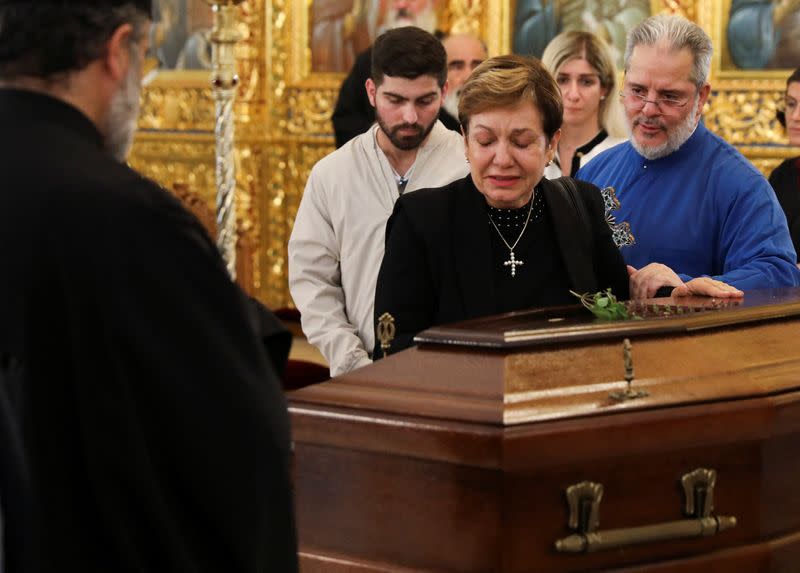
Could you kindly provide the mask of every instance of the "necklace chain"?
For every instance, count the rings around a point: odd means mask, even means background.
[[[491,215],[488,215],[490,222],[495,230],[496,230],[502,241],[509,250],[510,252],[510,259],[506,261],[502,265],[510,267],[511,276],[515,278],[516,271],[516,267],[524,265],[524,261],[515,258],[514,248],[515,248],[523,236],[531,217],[532,209],[534,201],[534,196],[532,196],[529,204],[529,208],[525,222],[521,231],[513,245],[509,245],[501,232],[491,217]]]
[[[406,171],[405,175],[401,176],[399,175],[391,164],[388,157],[378,144],[377,137],[377,131],[381,128],[375,125],[373,133],[373,147],[382,176],[386,177],[383,163],[381,159],[381,153],[389,164],[389,166],[398,192],[398,196],[403,194],[409,182],[412,171],[416,162],[416,157],[410,168]]]
[[[515,241],[513,245],[509,245],[505,239],[501,232],[491,217],[491,214],[489,217],[490,222],[496,231],[507,248],[511,251],[515,248],[518,243],[523,235],[528,224],[531,216],[533,204],[533,196],[529,204],[529,207],[526,219],[522,229],[519,235]]]

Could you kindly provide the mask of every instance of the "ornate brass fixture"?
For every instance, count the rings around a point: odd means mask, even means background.
[[[211,35],[213,71],[212,84],[216,105],[216,115],[215,134],[216,139],[217,233],[217,245],[226,263],[227,269],[232,279],[236,279],[236,245],[237,239],[236,208],[236,180],[234,150],[234,121],[233,106],[239,81],[236,69],[235,45],[241,38],[237,28],[237,7],[243,0],[205,0],[211,5],[214,12],[214,27]]]
[[[383,354],[387,356],[396,333],[395,320],[391,314],[387,313],[383,313],[378,319],[377,332]]]
[[[736,526],[737,522],[736,516],[711,516],[713,508],[713,493],[716,481],[716,471],[712,469],[699,468],[682,476],[681,481],[685,495],[685,512],[689,517],[685,519],[635,527],[598,531],[599,523],[599,507],[603,492],[603,485],[592,482],[581,482],[567,488],[566,495],[570,512],[568,526],[578,532],[556,541],[555,546],[558,552],[574,553],[591,552],[645,543],[689,538],[711,536]]]
[[[650,394],[645,390],[633,390],[631,386],[634,378],[634,372],[632,356],[632,346],[629,339],[625,338],[623,344],[623,354],[625,373],[624,378],[627,384],[626,391],[616,391],[609,394],[611,398],[618,401],[626,401],[647,396]]]

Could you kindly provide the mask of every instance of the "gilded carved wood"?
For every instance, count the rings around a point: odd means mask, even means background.
[[[241,80],[236,101],[237,212],[239,223],[239,282],[272,308],[292,305],[287,286],[286,246],[306,179],[314,163],[334,149],[330,119],[343,73],[313,71],[310,41],[312,0],[248,0],[239,6],[241,41],[236,48]],[[214,105],[208,72],[195,72],[159,72],[143,92],[140,130],[130,161],[133,166],[171,190],[178,189],[195,197],[214,211]],[[711,34],[716,49],[712,69],[712,94],[704,118],[710,128],[738,147],[766,175],[784,158],[800,154],[800,150],[787,147],[783,133],[774,116],[788,74],[785,70],[743,71],[732,68],[727,51],[726,23],[731,0],[650,0],[651,12],[674,12],[696,21]],[[511,50],[515,2],[498,0],[442,0],[438,3],[440,28],[481,34],[491,55]]]

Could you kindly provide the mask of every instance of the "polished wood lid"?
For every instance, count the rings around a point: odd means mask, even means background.
[[[446,345],[470,347],[501,348],[525,347],[646,335],[687,333],[735,325],[800,315],[800,287],[749,291],[743,299],[719,299],[704,297],[661,298],[630,305],[638,317],[622,321],[606,321],[594,318],[592,314],[579,304],[568,306],[520,311],[430,328],[415,336],[415,342],[421,345]]]

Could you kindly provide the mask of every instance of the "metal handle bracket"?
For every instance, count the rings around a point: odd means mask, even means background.
[[[576,533],[556,541],[555,546],[558,552],[575,553],[591,552],[659,541],[711,536],[737,526],[736,516],[713,516],[713,495],[716,482],[716,470],[699,468],[682,476],[680,481],[685,493],[684,512],[691,518],[635,527],[599,531],[599,507],[603,492],[602,484],[586,481],[567,487],[566,494],[570,513],[568,524]]]

